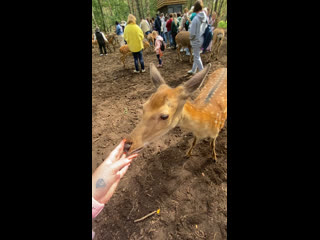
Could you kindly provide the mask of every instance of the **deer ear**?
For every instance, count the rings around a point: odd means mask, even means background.
[[[186,93],[189,95],[190,94],[194,91],[200,86],[201,86],[205,78],[208,73],[210,68],[211,68],[211,63],[209,63],[205,68],[196,74],[189,80],[183,85]]]
[[[157,89],[160,85],[165,84],[166,84],[165,80],[162,77],[160,73],[153,63],[150,63],[150,73],[151,79]]]

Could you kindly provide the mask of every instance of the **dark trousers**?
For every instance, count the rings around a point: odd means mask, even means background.
[[[104,53],[105,54],[107,54],[106,50],[105,43],[101,44],[99,43],[100,54],[103,54],[102,49],[103,47]]]
[[[162,59],[161,59],[159,54],[157,54],[157,56],[160,66],[162,63]]]
[[[174,48],[175,50],[176,48],[176,43],[175,38],[177,34],[178,33],[172,33],[172,40]]]
[[[138,59],[139,61],[141,66],[141,70],[144,70],[144,62],[142,52],[142,50],[138,52],[133,52],[132,55],[133,53],[135,67],[136,71],[140,71],[139,70]]]

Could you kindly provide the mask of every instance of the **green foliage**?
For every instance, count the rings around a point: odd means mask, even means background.
[[[227,28],[227,22],[222,20],[223,21],[219,21],[218,26],[218,28],[225,28],[223,29]]]
[[[127,18],[130,13],[134,15],[137,20],[137,24],[140,24],[140,18],[137,6],[136,0],[92,0],[92,11],[98,26],[102,31],[109,32],[115,32],[115,21],[121,22],[122,20],[127,21]],[[142,16],[151,18],[156,16],[157,8],[157,0],[138,0]],[[227,6],[227,0],[224,0],[222,5],[220,14],[219,19],[226,20]],[[203,0],[205,7],[211,8],[214,4],[215,0]],[[181,8],[188,7],[194,4],[195,0],[188,0],[186,4]],[[95,23],[92,19],[92,29],[95,29]],[[218,2],[217,8],[219,9],[219,6],[222,0],[217,0]],[[101,13],[100,4],[102,9],[103,14]],[[104,24],[106,29],[103,28]],[[148,5],[149,9],[146,9]],[[128,2],[130,5],[129,7]]]

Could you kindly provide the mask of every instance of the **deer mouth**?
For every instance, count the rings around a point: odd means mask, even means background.
[[[133,154],[138,153],[143,149],[143,147],[137,148],[130,152],[129,152],[132,145],[132,142],[128,141],[124,144],[124,149],[123,151],[129,155]]]
[[[142,151],[143,147],[142,147],[135,149],[135,150],[130,152],[129,155],[133,154],[138,153],[141,151]]]

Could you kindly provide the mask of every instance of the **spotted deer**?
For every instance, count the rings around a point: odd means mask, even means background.
[[[120,59],[123,64],[125,69],[125,65],[126,57],[132,52],[129,49],[128,45],[124,45],[119,48],[119,52],[123,55],[120,58]],[[144,50],[148,49],[150,47],[149,42],[145,39],[143,39]]]
[[[211,58],[212,58],[214,54],[216,59],[217,59],[220,51],[221,45],[222,45],[225,34],[225,33],[224,29],[220,28],[216,28],[213,32],[212,49],[212,51],[210,57]]]
[[[194,136],[193,143],[185,155],[191,156],[192,151],[198,140],[209,137],[211,138],[210,145],[212,148],[212,159],[217,160],[215,149],[215,141],[224,125],[227,115],[227,68],[221,68],[208,75],[208,79],[201,89],[199,94],[193,102],[187,99],[202,84],[210,68],[211,64],[209,64],[201,71],[194,75],[191,79],[175,88],[168,86],[155,66],[151,62],[150,67],[151,80],[158,89],[143,105],[143,115],[140,122],[130,134],[126,138],[125,151],[130,154],[139,152],[149,143],[164,135],[176,126],[183,128],[192,132]]]
[[[180,49],[183,48],[188,48],[190,52],[189,62],[191,63],[192,61],[192,49],[190,41],[190,33],[187,31],[181,31],[176,35],[175,40],[177,44],[177,48],[178,60],[182,61],[181,55],[180,53]]]
[[[155,42],[155,38],[153,37],[152,33],[149,33],[146,37],[147,41],[148,41],[150,46],[154,46]]]

